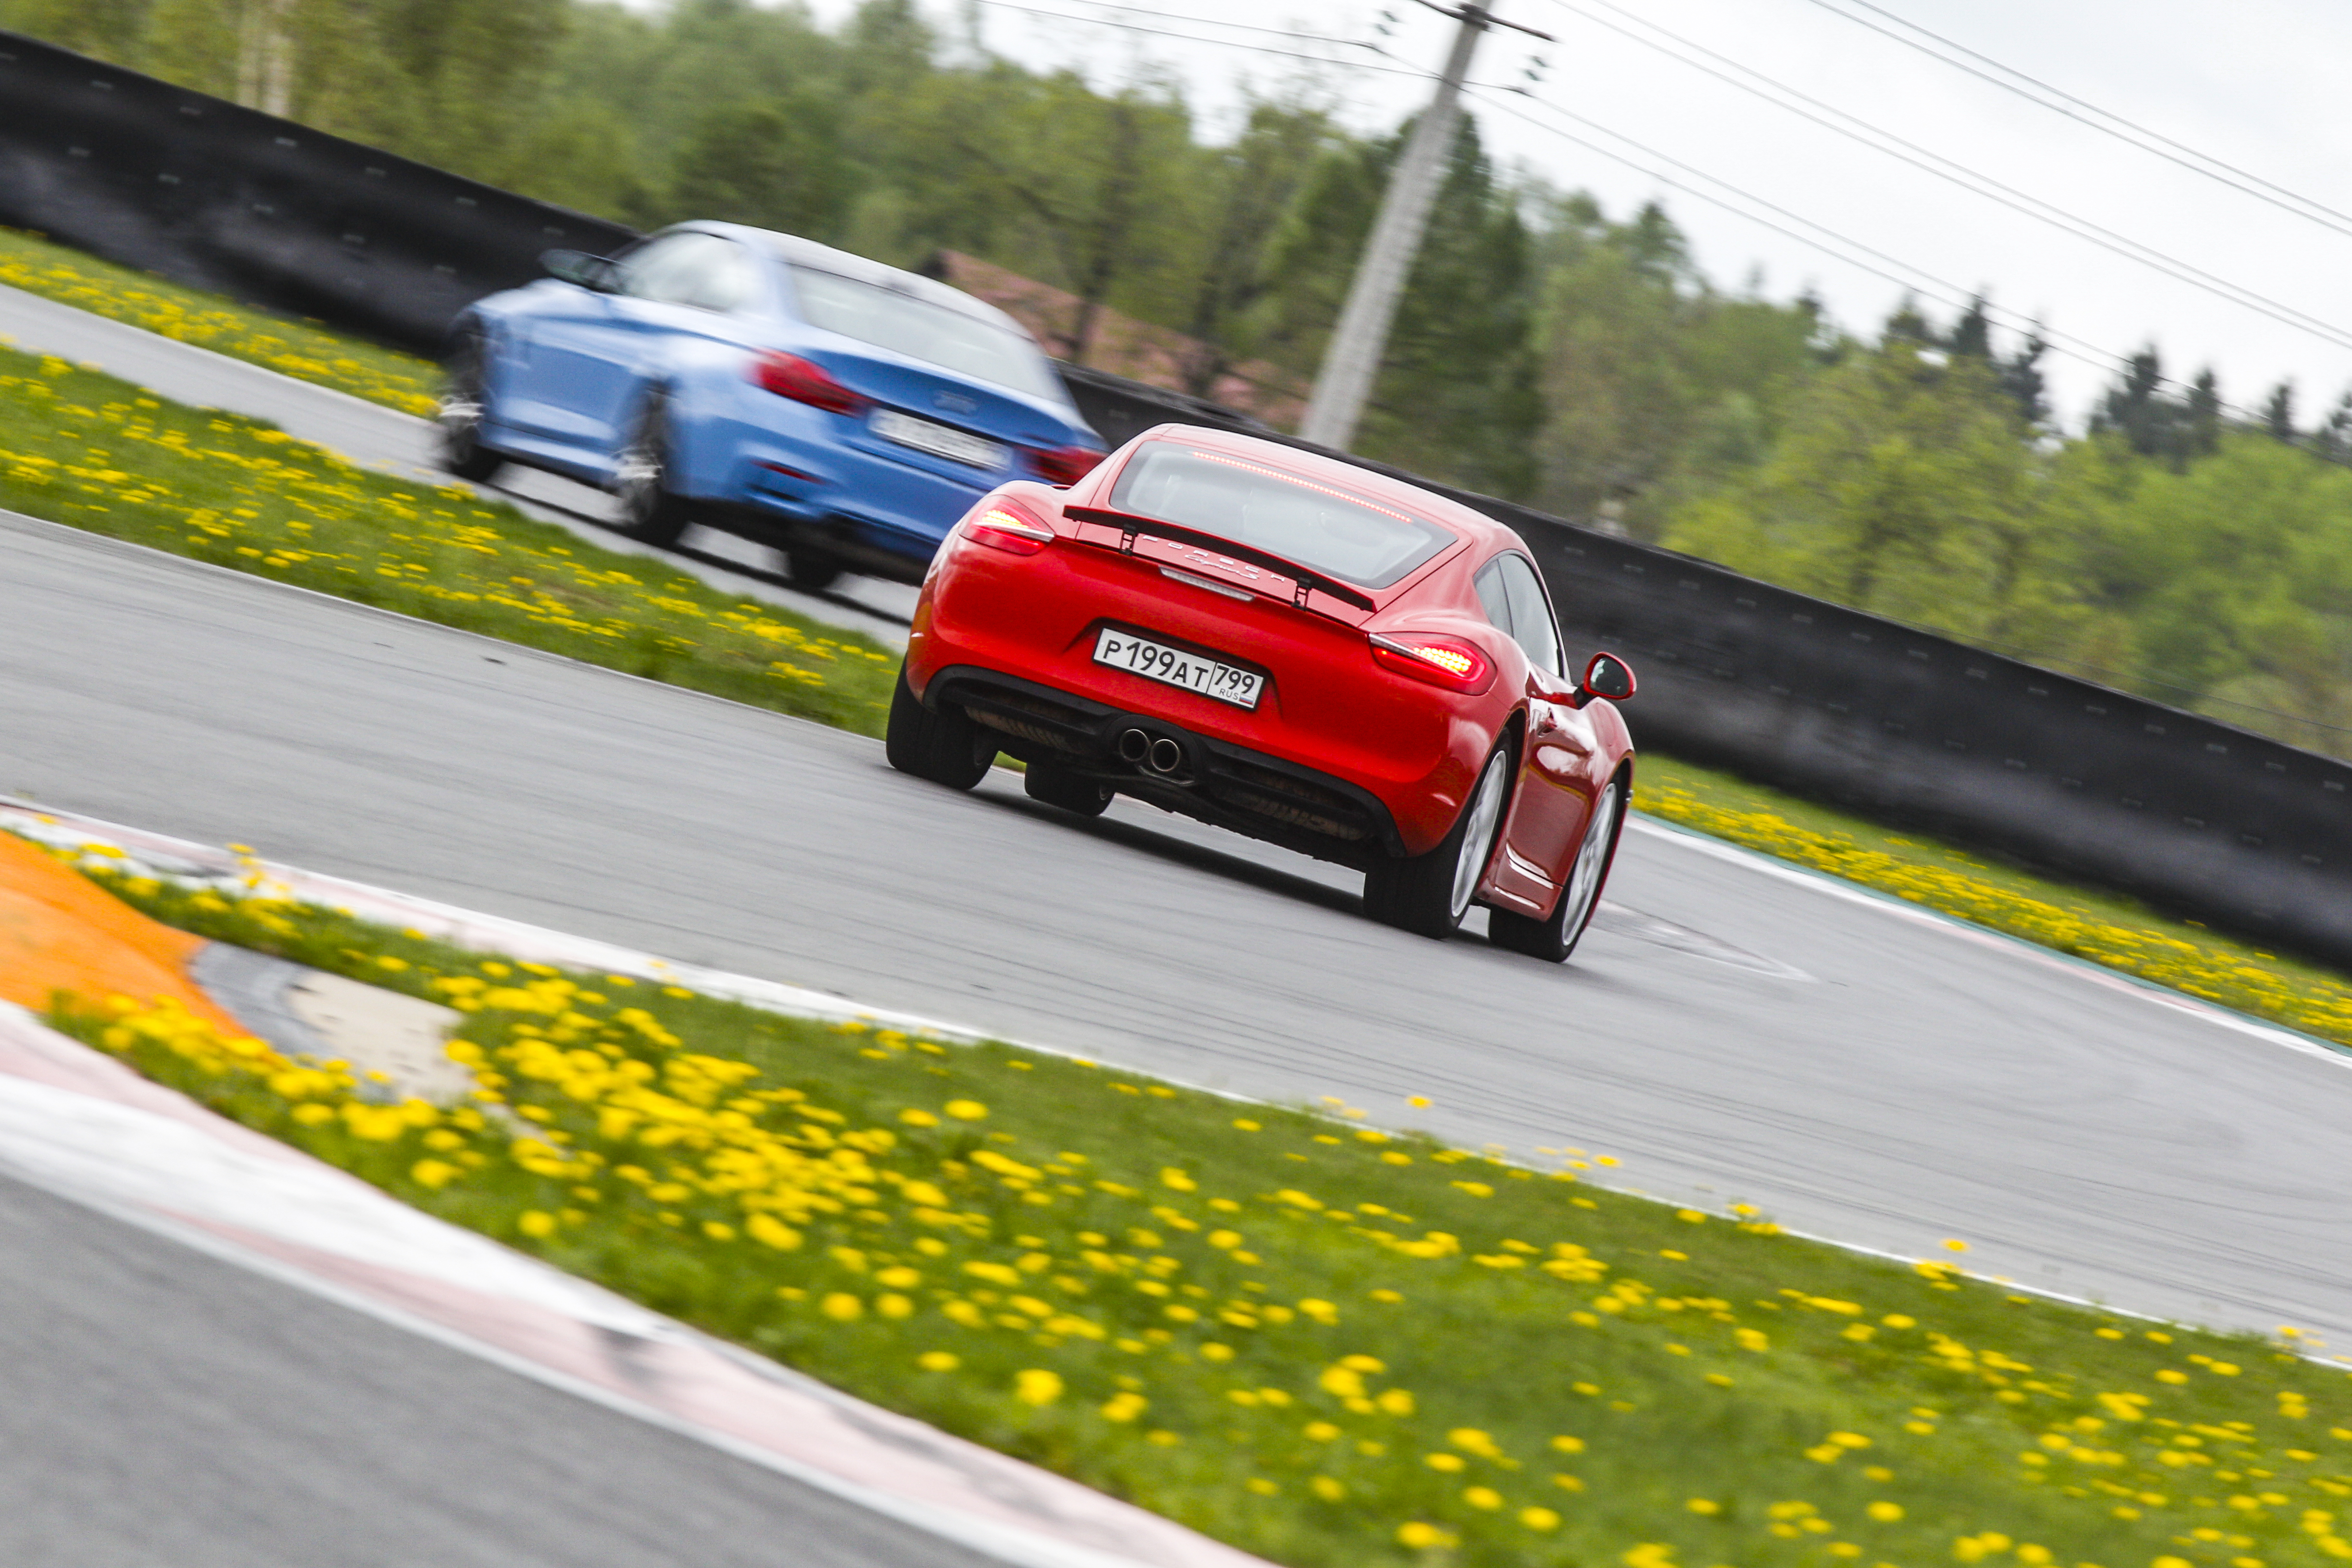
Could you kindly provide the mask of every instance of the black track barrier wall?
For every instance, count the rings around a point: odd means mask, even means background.
[[[1518,531],[1542,565],[1569,642],[1624,654],[1642,683],[1628,713],[1639,744],[2133,894],[2158,908],[2352,968],[2352,764],[1902,625],[1751,580],[1706,563],[1367,463],[1464,502]],[[1235,412],[1085,370],[1064,372],[1083,412],[1114,444],[1160,422],[1207,423],[1306,447]]]
[[[537,256],[553,247],[604,253],[633,236],[627,228],[499,190],[14,34],[0,33],[0,224],[39,232],[106,258],[297,317],[307,317],[415,352],[435,353],[456,312],[471,300],[538,276]]]
[[[2352,767],[2232,727],[1757,582],[1697,561],[1366,463],[1460,500],[1519,531],[1545,570],[1569,639],[1627,655],[1643,682],[1631,715],[1638,740],[1675,754],[2137,895],[2158,907],[2352,968]],[[0,32],[0,221],[200,288],[429,353],[464,304],[536,276],[538,254],[556,246],[605,254],[635,237],[629,228],[533,201],[31,40]],[[1112,445],[1169,421],[1220,426],[1304,446],[1229,408],[1068,365],[1063,375],[1081,410]]]

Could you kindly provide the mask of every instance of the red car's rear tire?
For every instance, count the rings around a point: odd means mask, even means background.
[[[1509,793],[1515,760],[1507,742],[1492,752],[1454,827],[1439,844],[1421,856],[1379,861],[1367,872],[1364,895],[1366,911],[1379,921],[1441,941],[1456,931],[1493,850]]]
[[[1087,816],[1100,816],[1107,808],[1111,795],[1099,782],[1051,763],[1029,763],[1024,775],[1024,791],[1033,800]]]
[[[936,710],[928,708],[911,692],[903,665],[892,698],[886,731],[886,756],[895,769],[952,788],[968,791],[979,783],[995,761],[996,748],[985,737],[985,732],[960,708],[944,705]]]
[[[1613,853],[1622,825],[1625,789],[1623,778],[1611,780],[1596,803],[1564,886],[1549,918],[1535,919],[1494,910],[1489,916],[1490,944],[1549,963],[1565,962],[1590,924],[1613,859]]]

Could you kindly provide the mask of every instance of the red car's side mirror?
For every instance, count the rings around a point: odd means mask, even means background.
[[[1633,697],[1636,689],[1635,678],[1629,665],[1613,654],[1601,652],[1595,654],[1589,663],[1582,678],[1580,690],[1582,700],[1601,698],[1622,702]]]

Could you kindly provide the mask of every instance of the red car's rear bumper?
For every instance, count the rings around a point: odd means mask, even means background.
[[[1010,754],[1071,766],[1155,804],[1349,865],[1428,850],[1450,829],[1502,721],[1482,703],[1383,670],[1373,661],[1361,628],[1273,602],[1235,600],[1168,584],[1155,564],[1063,541],[1035,555],[1011,555],[950,534],[917,608],[906,666],[910,688],[930,707],[950,700],[995,731]],[[1265,669],[1269,680],[1255,710],[1093,661],[1097,634],[1108,624]],[[1176,740],[1186,756],[1180,776],[1119,754],[1128,730]]]

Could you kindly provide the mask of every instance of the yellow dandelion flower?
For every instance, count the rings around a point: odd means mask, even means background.
[[[1065,1388],[1064,1381],[1058,1374],[1044,1369],[1027,1369],[1015,1373],[1014,1394],[1021,1402],[1034,1406],[1042,1406],[1051,1404],[1060,1397]]]
[[[459,1167],[434,1159],[418,1161],[412,1168],[410,1173],[413,1179],[428,1187],[436,1190],[463,1173]],[[302,1110],[322,1110],[326,1108],[304,1106]]]

